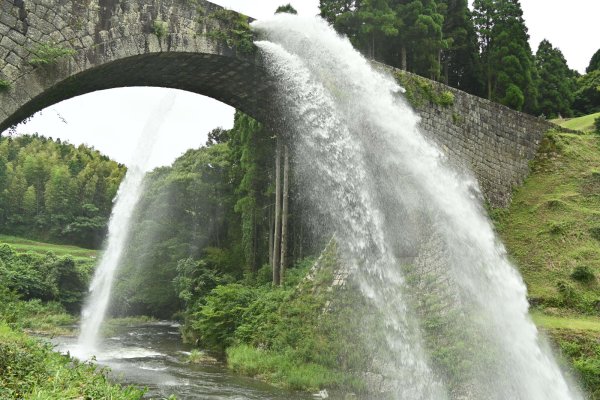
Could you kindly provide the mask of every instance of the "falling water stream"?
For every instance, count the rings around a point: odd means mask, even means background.
[[[132,158],[126,175],[119,188],[109,223],[108,230],[107,243],[99,264],[95,271],[89,290],[89,295],[82,311],[80,334],[78,340],[78,347],[73,353],[82,358],[87,358],[98,353],[98,338],[101,325],[104,319],[109,302],[114,276],[119,264],[128,239],[129,228],[132,215],[143,189],[143,181],[153,147],[158,137],[162,123],[175,102],[175,93],[170,93],[163,98],[146,123],[138,142],[137,146],[133,149]]]
[[[454,167],[439,148],[418,129],[419,119],[399,94],[402,90],[391,77],[379,72],[322,20],[281,14],[269,20],[253,22],[253,26],[262,39],[256,43],[262,53],[268,70],[280,83],[276,103],[292,149],[294,166],[304,197],[321,221],[335,232],[344,261],[352,271],[362,293],[384,318],[384,332],[373,332],[373,338],[384,336],[385,356],[381,363],[387,375],[395,377],[394,398],[408,400],[441,400],[459,398],[495,400],[579,400],[584,398],[562,371],[529,316],[526,289],[521,277],[507,259],[505,248],[498,240],[482,206],[481,195],[475,179]],[[130,169],[120,189],[110,223],[107,248],[90,288],[91,294],[84,310],[79,344],[89,355],[97,349],[97,332],[106,310],[114,273],[127,240],[129,221],[142,187],[143,167],[163,117],[173,100],[167,98],[148,123],[143,138],[146,147],[138,150],[137,167]],[[408,277],[412,273],[441,282],[437,287],[446,313],[451,313],[443,330],[437,333],[451,348],[453,340],[463,345],[454,347],[464,369],[450,380],[435,363],[430,337],[423,322],[427,316],[416,304],[426,288]]]
[[[401,90],[392,78],[378,72],[353,48],[348,40],[339,36],[322,19],[281,15],[252,24],[264,40],[256,43],[265,56],[267,69],[279,80],[278,105],[294,150],[295,162],[307,199],[334,229],[346,261],[351,266],[364,294],[384,317],[387,351],[391,356],[386,365],[399,380],[394,395],[399,399],[424,399],[439,400],[459,396],[476,399],[573,400],[583,398],[560,369],[529,316],[526,289],[521,277],[507,259],[505,248],[498,240],[482,206],[479,189],[474,179],[452,167],[444,155],[418,128],[418,117],[398,94]],[[413,270],[444,283],[442,294],[452,314],[441,334],[469,346],[471,351],[457,349],[456,354],[466,371],[454,375],[452,382],[435,372],[431,355],[435,350],[425,338],[423,319],[428,317],[417,312],[411,294],[418,293],[418,285],[406,277],[407,265]]]

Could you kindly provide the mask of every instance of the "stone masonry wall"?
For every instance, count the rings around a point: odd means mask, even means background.
[[[513,190],[522,183],[529,173],[529,164],[534,158],[544,134],[551,129],[562,129],[556,125],[540,118],[516,111],[502,105],[447,86],[440,83],[395,70],[389,70],[394,74],[406,74],[408,79],[417,79],[424,80],[432,86],[435,93],[440,94],[446,92],[452,93],[453,100],[451,105],[443,105],[427,100],[422,101],[414,107],[421,118],[420,125],[423,131],[453,160],[470,170],[477,179],[486,200],[494,207],[505,207],[509,205]]]
[[[203,0],[1,0],[0,5],[0,80],[8,83],[8,87],[0,87],[0,133],[45,107],[69,98],[97,90],[128,86],[157,86],[181,89],[212,97],[247,113],[276,130],[285,131],[285,127],[278,129],[272,101],[275,85],[263,68],[260,54],[239,54],[236,49],[211,37],[208,33],[222,28],[220,21],[210,17],[220,7]],[[453,105],[445,107],[430,101],[415,107],[422,117],[421,127],[452,159],[472,170],[490,204],[497,206],[509,205],[512,191],[528,175],[528,167],[545,132],[554,126],[547,122],[432,81],[427,81],[438,91],[450,91],[454,97]],[[35,65],[30,62],[36,48],[43,45],[67,49],[73,52],[49,65]],[[156,32],[157,22],[166,29],[159,36]],[[398,72],[391,67],[375,64],[393,74]]]

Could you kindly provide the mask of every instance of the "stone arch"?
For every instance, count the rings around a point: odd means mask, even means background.
[[[223,9],[205,1],[171,0],[9,0],[3,2],[0,23],[0,78],[9,84],[7,90],[0,91],[0,132],[48,106],[69,98],[98,90],[129,86],[154,86],[180,89],[208,96],[237,108],[264,122],[269,121],[272,85],[256,53],[243,53],[212,32],[229,29],[226,22],[210,17]],[[32,65],[30,61],[34,54],[36,46],[48,46],[66,52],[63,56],[46,65]],[[164,33],[156,32],[157,22],[164,26]],[[245,18],[233,12],[226,12],[234,18]],[[77,8],[83,3],[87,3],[87,10]]]

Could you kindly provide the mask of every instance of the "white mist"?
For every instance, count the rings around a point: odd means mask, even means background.
[[[159,135],[161,127],[175,100],[175,93],[170,93],[163,98],[146,123],[138,141],[138,145],[132,150],[133,156],[126,175],[119,188],[110,219],[108,229],[107,243],[90,285],[88,297],[82,311],[80,332],[76,354],[79,358],[87,358],[99,352],[99,331],[105,316],[110,300],[114,277],[127,244],[132,216],[143,190],[143,182],[149,159],[152,153],[153,147]]]
[[[364,295],[377,307],[385,318],[387,347],[394,364],[386,366],[401,383],[395,389],[395,399],[437,400],[455,397],[492,400],[578,400],[583,398],[577,389],[570,385],[529,316],[525,285],[517,271],[508,261],[504,247],[498,240],[481,204],[481,198],[476,181],[450,167],[444,154],[418,130],[419,118],[398,94],[402,90],[392,78],[378,72],[352,47],[348,40],[339,36],[323,20],[280,14],[272,19],[253,23],[254,28],[266,39],[256,43],[263,53],[268,71],[278,80],[280,113],[292,143],[296,168],[306,196],[318,214],[328,217],[329,227],[335,230],[340,247],[357,277]],[[445,289],[458,317],[452,323],[463,344],[473,350],[463,352],[468,370],[451,382],[433,372],[432,352],[423,339],[423,321],[407,299],[413,284],[408,282],[401,266],[405,263],[420,266],[434,264],[448,283]]]

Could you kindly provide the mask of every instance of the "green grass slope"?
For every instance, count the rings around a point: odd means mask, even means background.
[[[512,204],[508,209],[491,211],[498,231],[512,259],[521,272],[528,288],[530,302],[533,306],[532,317],[536,324],[552,338],[559,351],[592,399],[600,399],[600,285],[598,279],[600,275],[600,136],[590,134],[578,135],[563,133],[549,133],[542,143],[537,158],[532,164],[532,173],[514,195]]]
[[[74,259],[89,260],[95,259],[98,255],[99,251],[69,245],[45,243],[19,237],[0,234],[0,243],[6,243],[13,247],[17,252],[22,253],[31,252],[40,254],[44,254],[48,252],[52,252],[58,256],[62,256],[71,255]]]
[[[575,130],[579,130],[585,132],[592,132],[594,129],[594,122],[596,118],[600,117],[600,113],[592,114],[576,118],[564,119],[556,119],[551,121],[565,128]]]

